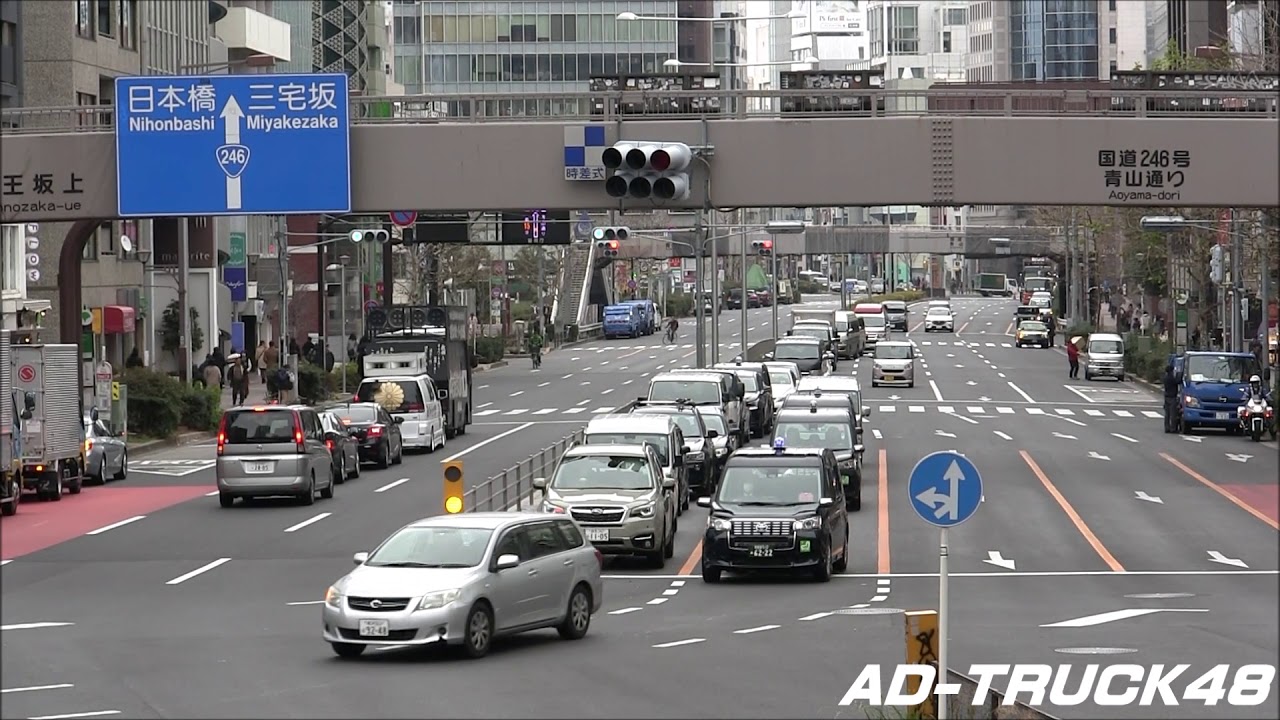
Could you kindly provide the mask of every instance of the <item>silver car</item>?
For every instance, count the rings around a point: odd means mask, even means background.
[[[327,445],[323,425],[316,410],[303,406],[272,405],[233,408],[224,412],[217,437],[216,477],[220,503],[223,508],[231,507],[237,497],[293,496],[303,505],[313,504],[318,490],[322,498],[329,499],[334,496],[333,456]]]
[[[877,344],[873,358],[872,379],[872,386],[877,387],[881,385],[903,385],[914,388],[915,346],[909,341],[882,341]]]
[[[471,658],[486,656],[494,638],[554,626],[565,640],[585,637],[593,614],[599,610],[603,601],[602,556],[585,540],[576,524],[569,517],[532,513],[493,512],[445,515],[418,520],[395,532],[370,553],[355,553],[354,560],[358,567],[333,584],[326,593],[323,609],[323,637],[340,657],[356,658],[369,646],[414,646],[438,643],[459,646]]]
[[[126,478],[128,470],[128,459],[125,441],[110,430],[101,420],[97,419],[96,414],[84,418],[87,478],[95,484],[104,484],[109,480],[122,480]]]

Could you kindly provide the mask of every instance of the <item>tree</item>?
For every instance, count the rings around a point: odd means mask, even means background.
[[[161,323],[161,343],[162,349],[172,354],[177,362],[181,339],[180,316],[180,303],[175,300],[170,302],[162,314]],[[202,349],[204,340],[202,328],[198,324],[199,313],[195,307],[189,307],[190,353],[193,357]]]

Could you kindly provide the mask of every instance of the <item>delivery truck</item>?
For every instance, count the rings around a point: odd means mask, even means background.
[[[1000,297],[1006,297],[1011,295],[1007,281],[1007,275],[1000,273],[980,273],[977,278],[977,289],[980,295],[987,297],[995,296]]]
[[[13,391],[11,357],[10,347],[12,340],[9,330],[0,330],[0,514],[11,516],[17,512],[21,494],[20,474],[16,462],[21,453],[14,448],[20,434],[17,426],[18,414]]]
[[[61,501],[64,489],[73,494],[80,493],[83,483],[85,433],[82,412],[79,347],[71,344],[20,345],[8,345],[14,401],[11,411],[17,414],[18,444],[14,447],[22,489],[36,494],[40,500]]]

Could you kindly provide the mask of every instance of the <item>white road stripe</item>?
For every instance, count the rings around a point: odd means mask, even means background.
[[[1101,411],[1093,409],[1084,409],[1083,412],[1087,415],[1093,417],[1100,417],[1105,414]]]
[[[98,535],[117,528],[127,525],[145,518],[145,515],[139,515],[87,532],[86,535],[93,536]]]
[[[1121,417],[1130,418],[1134,417],[1133,414],[1125,410],[1116,410],[1113,411],[1115,415]]]
[[[772,624],[774,625],[767,625],[732,631],[736,634],[751,634],[780,628],[780,625]]]
[[[882,602],[888,598],[884,595],[878,595],[871,598],[869,602]]]
[[[1008,385],[1028,403],[1035,403],[1036,401],[1014,383],[1012,381],[1008,381]]]
[[[48,690],[72,688],[75,685],[68,683],[34,686],[10,688],[0,689],[0,694],[19,693],[24,692],[43,691]]]
[[[98,717],[104,716],[119,715],[122,711],[114,710],[104,710],[100,711],[93,711],[65,714],[38,716],[34,716],[28,720],[71,720],[75,718]]]
[[[1012,437],[1005,433],[1000,431],[993,431],[995,435],[1005,440],[1012,440]]]
[[[232,558],[220,558],[203,566],[166,582],[166,585],[177,585],[214,569],[230,561]]]
[[[391,489],[408,482],[411,478],[405,477],[406,478],[401,478],[385,485],[375,490],[374,493],[380,493],[385,492]]]
[[[4,631],[30,629],[37,629],[72,626],[75,623],[65,622],[36,622],[32,623],[20,623],[0,626],[0,631]]]
[[[897,411],[895,406],[879,406],[879,412],[884,413],[891,413]]]
[[[290,602],[286,604],[289,606],[307,606],[324,604],[325,600],[315,600],[311,601],[306,601]]]
[[[978,406],[968,406],[967,411],[972,414],[976,414],[985,415],[986,411],[984,407]]]
[[[1014,414],[1014,409],[1010,407],[1001,406],[996,408],[999,414]]]
[[[582,407],[576,407],[570,408],[564,411],[565,414],[577,414],[586,411],[586,408]]]
[[[881,432],[877,429],[872,428],[872,432],[873,436],[876,439],[883,439]]]
[[[592,410],[592,414],[599,414],[610,413],[616,409],[612,407],[602,407]]]
[[[0,560],[0,567],[2,567],[12,562],[12,559],[2,559],[4,560]]]
[[[1159,412],[1147,410],[1141,411],[1143,415],[1149,418],[1158,419],[1162,419],[1163,415]]]
[[[490,410],[484,410],[472,413],[473,417],[482,417],[495,414],[502,411],[497,409]]]
[[[1028,414],[1037,415],[1046,415],[1045,411],[1041,408],[1033,407],[1024,408]]]
[[[505,416],[510,416],[521,415],[529,412],[529,409],[513,409],[504,413]]]
[[[623,615],[635,612],[641,611],[643,609],[639,607],[629,607],[611,611],[607,614],[614,615]]]
[[[1056,409],[1057,414],[1063,416],[1072,416],[1075,414],[1072,410],[1064,408]]]
[[[666,603],[669,598],[661,597],[652,599],[647,602],[648,605],[660,605]]]
[[[1111,433],[1113,436],[1131,443],[1136,443],[1139,441],[1129,436],[1117,433]]]
[[[554,413],[558,410],[555,408],[546,408],[533,412],[534,415],[545,415]]]
[[[909,412],[914,413],[920,413],[925,412],[925,408],[922,406],[913,405],[908,407]]]
[[[676,595],[680,590],[677,588],[669,588],[663,591],[663,595],[668,597]]]
[[[534,423],[529,422],[523,424],[475,444],[468,447],[450,456],[443,459],[441,463],[452,461],[464,456],[488,444],[499,440],[507,436],[531,427]]]
[[[705,638],[692,638],[690,639],[653,645],[654,648],[668,648],[705,642]]]
[[[322,520],[332,515],[330,512],[322,512],[308,519],[298,523],[284,530],[285,533],[292,533]]]
[[[810,621],[824,618],[835,614],[831,612],[821,612],[799,618],[798,621]]]

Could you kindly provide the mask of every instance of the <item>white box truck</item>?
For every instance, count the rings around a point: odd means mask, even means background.
[[[9,345],[10,363],[19,431],[18,460],[23,490],[35,493],[40,500],[59,501],[64,490],[78,495],[83,484],[84,446],[79,347],[69,344],[47,344],[43,345]]]
[[[17,512],[21,494],[20,473],[17,464],[17,459],[20,455],[15,449],[15,443],[20,437],[19,430],[16,425],[18,417],[13,389],[10,345],[12,341],[9,330],[0,330],[0,514],[11,516]]]

